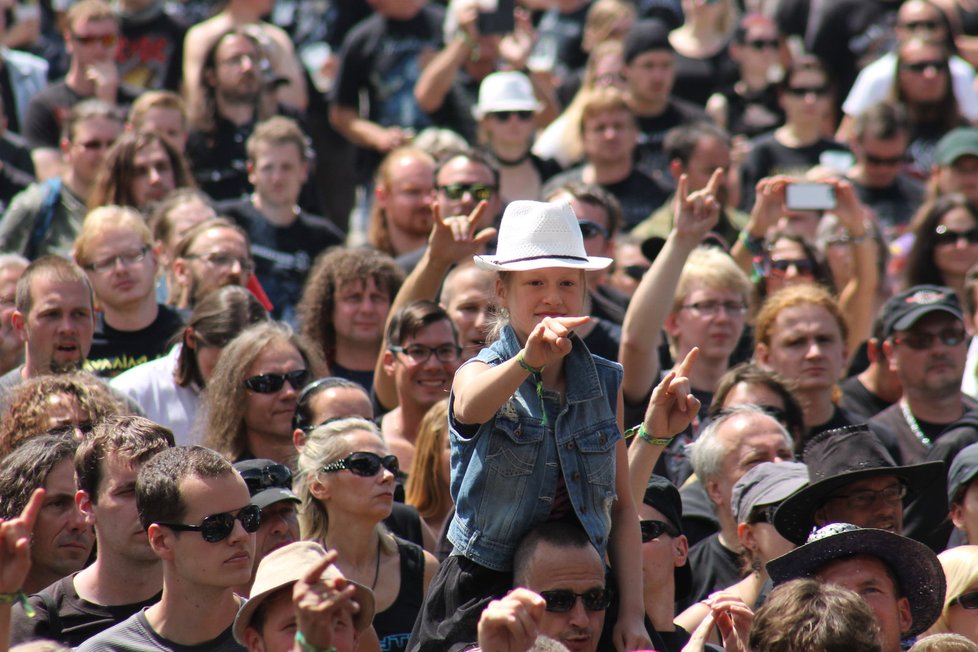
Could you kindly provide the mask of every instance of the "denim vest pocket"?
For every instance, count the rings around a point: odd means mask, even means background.
[[[541,445],[546,432],[544,426],[530,424],[519,420],[515,421],[497,417],[494,422],[486,460],[491,472],[491,476],[510,478],[528,475],[533,472],[538,460]]]
[[[577,445],[585,471],[586,477],[589,484],[612,489],[615,483],[616,463],[616,458],[614,449],[620,437],[615,422],[580,435],[576,439]]]

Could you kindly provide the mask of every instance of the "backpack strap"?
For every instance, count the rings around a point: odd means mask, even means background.
[[[51,227],[57,205],[61,197],[62,181],[60,177],[55,177],[42,182],[46,192],[44,199],[34,223],[24,255],[31,260],[36,258],[41,244]]]

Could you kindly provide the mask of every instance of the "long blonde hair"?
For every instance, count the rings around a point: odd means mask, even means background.
[[[442,399],[431,407],[426,413],[420,424],[416,441],[416,451],[405,488],[406,495],[405,502],[415,507],[423,519],[443,517],[452,508],[453,504],[449,489],[450,478],[442,477],[441,468],[441,459],[446,446],[448,422],[448,399]]]
[[[963,545],[946,550],[939,554],[938,558],[944,571],[948,588],[943,598],[943,607],[940,615],[935,623],[921,636],[930,634],[951,632],[948,616],[950,602],[975,585],[978,580],[978,545]]]

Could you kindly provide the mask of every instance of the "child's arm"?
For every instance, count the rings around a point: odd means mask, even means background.
[[[491,419],[526,379],[530,372],[520,364],[520,358],[527,367],[539,369],[558,362],[571,351],[572,345],[569,337],[573,329],[587,323],[590,317],[549,317],[542,320],[532,331],[519,355],[494,367],[480,362],[466,364],[456,374],[453,384],[453,407],[455,418],[459,423],[472,425],[485,423]]]

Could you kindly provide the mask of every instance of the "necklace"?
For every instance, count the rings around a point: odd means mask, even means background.
[[[901,398],[900,403],[901,412],[908,426],[919,441],[923,444],[925,448],[930,449],[932,445],[932,441],[923,432],[911,411],[908,403],[905,398]]]
[[[378,581],[379,576],[379,572],[381,553],[381,540],[378,534],[377,555],[376,553],[375,572],[373,580],[370,588],[373,590],[375,589]]]
[[[516,159],[504,159],[499,154],[495,154],[495,157],[502,167],[514,167],[521,164],[530,158],[531,152],[529,148],[524,154]]]

